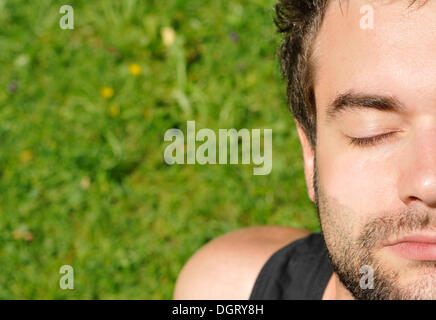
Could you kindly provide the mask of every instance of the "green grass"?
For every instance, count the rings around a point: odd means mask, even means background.
[[[274,0],[177,0],[69,1],[75,11],[75,30],[60,30],[59,25],[61,1],[0,0],[0,298],[21,299],[171,299],[176,276],[188,258],[201,246],[216,236],[247,226],[274,224],[306,228],[315,231],[319,229],[316,213],[306,194],[300,148],[292,118],[286,107],[284,83],[281,79],[275,53],[280,40],[272,24]],[[169,128],[186,129],[186,120],[195,120],[198,128],[273,128],[273,169],[269,176],[254,176],[250,165],[169,166],[163,161],[164,133]],[[65,264],[73,265],[75,272],[75,289],[67,292],[59,288],[59,268]],[[176,42],[169,48],[162,43],[161,29],[172,26],[176,33]],[[142,71],[138,77],[128,73],[131,63],[140,64]],[[113,87],[114,95],[109,100],[99,94],[103,87]]]

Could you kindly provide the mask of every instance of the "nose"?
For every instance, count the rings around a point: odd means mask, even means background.
[[[413,201],[420,201],[428,207],[436,208],[436,130],[426,131],[428,132],[417,135],[411,140],[406,152],[403,153],[404,166],[401,174],[399,191],[401,200],[407,205]]]

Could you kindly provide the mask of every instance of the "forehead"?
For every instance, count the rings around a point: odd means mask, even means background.
[[[373,1],[355,0],[343,2],[332,0],[327,9],[322,26],[315,41],[313,54],[314,70],[314,84],[317,106],[321,108],[330,102],[336,95],[349,91],[362,91],[373,94],[400,96],[405,100],[416,99],[418,94],[422,99],[432,97],[436,103],[436,1],[431,1],[420,7],[416,4],[409,8],[409,1]],[[374,29],[361,29],[361,21],[369,16],[373,10],[374,15]]]

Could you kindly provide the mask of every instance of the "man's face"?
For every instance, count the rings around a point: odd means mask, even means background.
[[[342,9],[337,1],[331,1],[314,47],[315,77],[314,85],[317,108],[317,143],[316,147],[317,203],[324,235],[335,268],[342,281],[356,298],[411,298],[436,299],[436,1],[431,1],[419,8],[419,3],[409,8],[409,1],[354,1],[342,1]],[[363,289],[358,285],[362,275],[359,271],[364,264],[374,268],[374,289]],[[374,29],[361,29],[361,20],[368,11],[360,11],[366,5],[371,5],[374,11]]]

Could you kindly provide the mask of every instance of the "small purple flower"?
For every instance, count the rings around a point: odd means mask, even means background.
[[[17,80],[16,82],[15,80],[10,82],[8,88],[9,92],[13,94],[14,93],[18,90],[19,86]]]
[[[234,42],[238,42],[239,40],[239,34],[236,32],[231,32],[229,35],[230,40]]]

